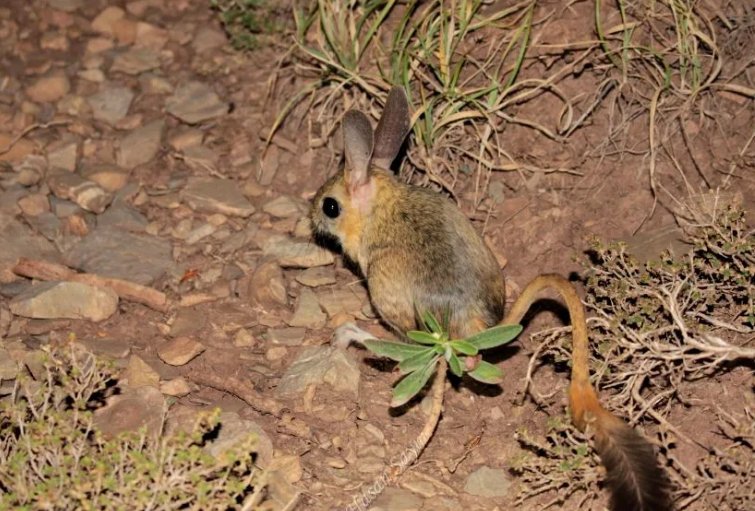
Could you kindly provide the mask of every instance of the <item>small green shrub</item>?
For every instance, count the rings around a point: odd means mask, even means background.
[[[208,433],[218,425],[217,414],[202,416],[192,432],[160,436],[142,431],[106,438],[95,429],[92,409],[100,402],[103,391],[113,382],[112,369],[74,344],[63,348],[45,350],[44,368],[37,380],[25,374],[19,375],[13,393],[0,401],[0,509],[91,510],[161,510],[184,509],[209,510],[251,508],[261,497],[263,488],[262,475],[253,465],[254,437],[216,460],[204,451]]]

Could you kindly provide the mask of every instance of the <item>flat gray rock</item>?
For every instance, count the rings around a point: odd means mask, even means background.
[[[114,277],[145,285],[149,285],[173,268],[172,249],[169,241],[142,233],[134,233],[119,229],[98,228],[64,253],[64,259],[68,265],[84,271],[108,277]]]
[[[134,47],[118,54],[114,60],[109,72],[120,72],[131,75],[137,75],[160,67],[160,57],[158,53],[148,48],[142,47]]]
[[[109,87],[87,98],[87,101],[92,109],[94,118],[99,121],[105,122],[112,125],[116,123],[127,115],[129,109],[135,94],[127,87]]]
[[[191,81],[178,87],[174,94],[166,100],[166,110],[171,114],[183,121],[189,124],[195,124],[200,122],[227,114],[229,110],[229,105],[221,100],[211,87],[201,82],[195,81]]]
[[[129,133],[121,140],[117,158],[118,165],[127,169],[132,169],[137,166],[148,162],[154,158],[161,146],[164,121],[161,119],[152,122],[136,129]]]
[[[304,349],[296,360],[286,371],[279,383],[276,392],[279,396],[295,396],[304,392],[307,387],[327,383],[337,391],[357,396],[360,375],[358,364],[348,356],[346,352],[329,346],[314,346]]]
[[[0,252],[0,282],[10,282],[18,277],[11,271],[20,257],[41,259],[53,262],[60,262],[61,256],[52,244],[43,237],[33,232],[27,227],[18,221],[12,216],[0,212],[0,238],[2,245]]]
[[[248,217],[254,213],[255,209],[242,193],[240,184],[235,181],[217,178],[191,178],[181,193],[182,197],[193,209],[197,210],[221,213],[230,216]]]
[[[9,306],[12,313],[19,316],[40,319],[86,319],[96,322],[104,320],[111,316],[117,309],[118,297],[116,293],[110,289],[100,288],[77,282],[43,282],[30,288],[18,295],[10,301]]]
[[[482,466],[469,475],[465,484],[464,491],[472,495],[490,498],[507,496],[510,491],[511,487],[511,481],[505,470],[486,466]]]

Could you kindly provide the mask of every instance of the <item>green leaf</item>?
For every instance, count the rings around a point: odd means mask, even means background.
[[[424,324],[429,332],[436,334],[442,334],[443,330],[440,324],[435,317],[430,311],[426,311],[423,315],[423,320]]]
[[[408,375],[401,380],[396,386],[393,391],[393,396],[390,407],[399,407],[411,400],[426,384],[436,368],[438,359],[437,357],[423,368]],[[442,377],[440,374],[438,377]]]
[[[466,341],[474,346],[479,350],[487,349],[503,345],[510,342],[516,338],[522,330],[522,325],[499,325],[476,334],[466,339]]]
[[[457,355],[452,354],[448,361],[449,365],[449,368],[453,374],[459,377],[463,376],[463,369],[462,364]]]
[[[407,331],[407,337],[416,342],[423,344],[431,345],[439,343],[440,337],[430,333],[421,331]]]
[[[450,343],[453,349],[458,352],[467,355],[472,356],[477,355],[478,351],[477,347],[469,342],[464,340],[455,340]]]
[[[429,350],[425,347],[407,343],[372,339],[362,342],[370,351],[379,356],[389,358],[396,361],[401,362],[417,354]]]
[[[503,380],[503,373],[499,367],[484,361],[479,361],[478,367],[468,373],[474,379],[483,383],[492,384],[500,384]]]
[[[424,368],[430,361],[434,357],[438,358],[438,355],[432,347],[421,347],[422,351],[418,352],[410,357],[403,360],[398,366],[399,371],[403,374],[407,374]]]

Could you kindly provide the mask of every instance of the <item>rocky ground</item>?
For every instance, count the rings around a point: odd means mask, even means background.
[[[265,147],[263,139],[273,120],[265,91],[281,47],[265,47],[247,56],[234,53],[208,5],[199,1],[9,0],[0,7],[0,240],[0,359],[21,361],[43,342],[79,342],[122,367],[123,393],[99,413],[99,426],[111,433],[143,424],[157,427],[166,408],[168,428],[189,422],[198,411],[220,406],[228,436],[256,430],[261,436],[260,465],[278,470],[300,495],[300,509],[331,509],[347,504],[363,483],[371,481],[423,425],[422,405],[392,415],[387,406],[393,374],[361,350],[338,351],[328,345],[334,327],[353,319],[382,334],[362,283],[331,254],[311,242],[307,219],[308,201],[329,171],[330,154],[309,148],[292,125]],[[531,404],[521,405],[521,384],[512,384],[504,391],[488,392],[462,387],[449,397],[442,427],[446,433],[434,439],[420,466],[382,496],[375,509],[494,509],[510,497],[511,479],[501,462],[518,449],[511,433],[518,427],[539,427],[545,419]],[[528,257],[513,265],[525,281],[543,269],[565,271],[577,266],[562,254],[575,243],[569,231],[547,250],[538,234],[545,225],[584,223],[547,197],[539,221],[520,219],[507,227],[523,239],[515,250]],[[500,216],[510,220],[531,205],[531,198],[507,202]],[[627,193],[627,200],[617,202],[619,213],[648,207]],[[516,382],[527,368],[525,355],[506,369]],[[616,226],[609,219],[594,229],[610,233]],[[12,380],[16,365],[4,366],[2,378]],[[583,216],[595,214],[595,202],[589,202]],[[491,239],[501,246],[500,230]]]

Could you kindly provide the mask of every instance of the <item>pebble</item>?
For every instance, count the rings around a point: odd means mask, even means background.
[[[11,356],[9,352],[4,348],[0,346],[0,382],[3,380],[11,380],[15,379],[19,372],[19,364]]]
[[[241,327],[236,333],[233,338],[233,344],[234,346],[243,348],[248,347],[252,347],[256,345],[257,341],[247,329]]]
[[[307,209],[304,205],[288,196],[282,195],[270,201],[263,205],[262,210],[272,216],[279,218],[285,218],[298,217],[305,213]]]
[[[280,360],[286,356],[288,352],[288,348],[281,346],[270,347],[265,353],[266,360],[273,362]]]
[[[271,236],[262,243],[263,254],[267,256],[271,256],[275,258],[280,266],[287,268],[308,268],[318,266],[326,266],[334,263],[335,259],[334,255],[330,252],[310,242],[304,242],[296,241],[287,236],[275,234]]]
[[[270,342],[286,346],[299,346],[303,343],[306,333],[306,329],[299,327],[291,327],[289,328],[270,328],[267,332],[267,337]]]
[[[24,214],[28,216],[37,216],[50,211],[50,204],[46,194],[36,193],[35,194],[31,194],[19,199],[18,204],[19,207]]]
[[[313,267],[307,269],[296,275],[295,280],[301,284],[310,287],[317,287],[334,284],[336,283],[335,273],[331,267]]]
[[[184,377],[179,377],[166,381],[160,383],[159,387],[161,394],[177,397],[182,397],[192,392],[193,388]]]
[[[97,93],[87,98],[87,102],[92,109],[94,119],[113,125],[124,118],[127,114],[134,96],[134,92],[129,88],[120,86],[108,87]]]
[[[112,396],[105,407],[98,409],[95,413],[94,418],[95,424],[99,430],[108,437],[112,437],[124,432],[136,431],[145,426],[150,435],[159,435],[162,429],[165,400],[161,392],[153,385],[144,385],[129,390],[119,395]]]
[[[141,233],[134,233],[119,229],[112,229],[105,226],[96,229],[64,253],[64,258],[69,266],[88,272],[108,277],[118,278],[148,286],[174,267],[171,244],[167,240]]]
[[[141,21],[136,23],[136,34],[135,47],[145,47],[157,51],[161,50],[168,41],[169,37],[167,31],[152,24]]]
[[[185,127],[181,128],[169,138],[168,143],[175,151],[183,151],[189,148],[197,146],[202,144],[205,135],[203,131],[195,128]]]
[[[172,339],[158,348],[157,352],[160,359],[167,364],[174,366],[180,366],[184,365],[203,352],[207,349],[199,342],[189,337],[182,336]]]
[[[112,193],[116,192],[127,185],[129,177],[129,172],[124,169],[112,164],[96,164],[84,166],[81,171],[81,175],[85,178],[97,184],[106,191]]]
[[[47,0],[48,5],[53,8],[61,11],[70,13],[75,11],[80,8],[84,5],[85,0]]]
[[[387,487],[383,492],[375,501],[370,508],[371,511],[420,511],[423,506],[423,501],[420,497],[405,489],[399,488]]]
[[[250,420],[242,419],[236,412],[224,412],[220,414],[219,420],[221,425],[216,439],[209,445],[204,448],[206,452],[217,459],[230,449],[234,448],[251,437],[256,439],[255,451],[257,455],[255,463],[264,469],[269,465],[273,457],[273,443],[262,427]]]
[[[164,120],[159,119],[134,130],[129,133],[121,140],[117,158],[118,165],[126,169],[132,169],[137,166],[148,162],[154,158],[160,148],[162,140],[162,134],[164,126]]]
[[[316,329],[324,327],[327,320],[327,316],[322,310],[316,296],[313,291],[306,287],[301,289],[295,312],[288,322],[289,326],[296,327],[302,327]]]
[[[255,208],[243,195],[237,182],[218,178],[191,178],[186,186],[181,192],[182,197],[193,209],[232,216],[248,217],[254,213]]]
[[[207,85],[201,82],[195,81],[190,82],[180,85],[173,95],[166,100],[166,111],[172,115],[189,124],[194,124],[227,114],[229,109],[229,105],[221,100],[217,94]]]
[[[22,139],[14,142],[16,143],[7,151],[0,153],[0,162],[16,162],[21,160],[35,151],[36,147],[30,140]],[[13,135],[4,133],[0,133],[0,147],[7,148],[13,141]]]
[[[114,36],[114,30],[113,26],[115,22],[124,18],[126,14],[124,10],[115,6],[109,6],[102,11],[92,20],[91,27],[92,30],[99,33]]]
[[[97,226],[102,228],[117,229],[121,229],[133,232],[145,232],[148,221],[146,217],[137,210],[123,203],[119,202],[109,208],[101,215],[97,219]]]
[[[276,394],[281,397],[295,396],[300,395],[311,385],[329,384],[336,392],[349,393],[356,396],[358,392],[360,374],[357,362],[351,359],[344,351],[328,346],[312,346],[302,350],[298,357],[283,375],[276,389]]]
[[[112,200],[113,196],[95,183],[87,180],[76,174],[68,172],[57,172],[48,176],[47,183],[54,195],[61,199],[72,201],[83,209],[98,214],[102,213]]]
[[[77,282],[43,282],[31,287],[14,298],[9,305],[11,312],[16,315],[30,318],[47,319],[65,318],[72,319],[85,319],[97,322],[107,319],[117,310],[118,300],[117,294],[110,289],[100,288]]]
[[[139,47],[135,47],[118,54],[114,59],[109,72],[120,72],[131,75],[137,75],[160,67],[160,58],[159,54],[149,48]]]
[[[53,262],[60,262],[60,255],[53,245],[46,239],[32,231],[12,216],[0,211],[0,240],[2,240],[2,250],[0,250],[0,282],[10,282],[19,278],[11,271],[18,259],[22,257],[47,260]]]
[[[197,53],[202,53],[227,45],[227,37],[223,32],[211,27],[200,27],[192,41],[192,45]]]
[[[77,161],[78,145],[76,141],[63,141],[48,150],[47,155],[47,163],[49,168],[56,169],[61,169],[72,172],[76,169]]]
[[[249,280],[249,285],[248,289],[250,300],[250,304],[254,307],[259,307],[263,309],[269,309],[281,305],[285,306],[288,305],[288,296],[284,277],[281,269],[275,262],[267,261],[257,267]]]
[[[482,466],[473,472],[468,476],[464,487],[464,491],[472,495],[489,498],[498,498],[508,495],[512,484],[510,479],[505,470],[486,466]]]
[[[46,173],[47,171],[47,162],[44,157],[37,155],[28,155],[17,165],[13,167],[17,174],[16,181],[21,185],[29,187],[39,183]]]
[[[90,351],[96,355],[105,357],[111,359],[123,359],[129,356],[131,352],[131,347],[126,341],[118,339],[106,339],[97,338],[95,339],[86,339],[81,341],[84,346]]]
[[[364,295],[358,294],[350,289],[332,289],[320,293],[318,296],[318,301],[330,318],[343,313],[354,314],[361,310],[363,305],[367,301],[366,292]]]
[[[57,70],[39,78],[25,90],[26,94],[32,101],[40,103],[54,102],[60,99],[68,93],[70,89],[70,83],[65,73],[61,70]]]
[[[211,224],[205,223],[200,226],[194,229],[187,234],[184,241],[189,245],[192,245],[213,234],[217,231],[217,228]]]

